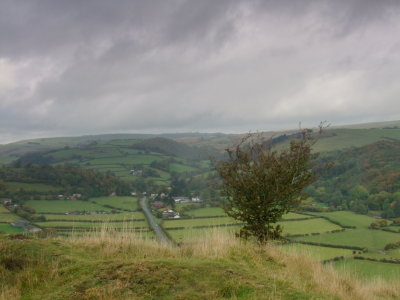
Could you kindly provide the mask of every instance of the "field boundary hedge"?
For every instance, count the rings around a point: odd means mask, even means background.
[[[367,251],[367,248],[360,247],[356,246],[350,246],[342,245],[328,244],[315,242],[299,241],[293,241],[289,240],[290,242],[295,243],[304,244],[309,245],[326,247],[333,248],[339,248],[344,249],[357,250],[365,252]]]
[[[227,224],[209,225],[205,225],[186,227],[164,227],[166,231],[167,230],[176,230],[193,229],[201,229],[206,228],[223,227],[240,226],[244,225],[244,223],[235,223],[231,224]]]
[[[364,260],[378,262],[387,263],[396,264],[400,264],[400,259],[388,259],[384,258],[380,259],[366,257],[360,256],[354,256],[353,258],[357,260]]]
[[[294,238],[295,237],[299,237],[312,236],[324,234],[328,234],[342,232],[346,230],[343,228],[341,229],[337,229],[329,231],[323,232],[315,232],[311,233],[301,234],[286,235],[286,237]]]

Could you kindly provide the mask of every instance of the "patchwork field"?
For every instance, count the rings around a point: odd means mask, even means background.
[[[334,233],[330,234],[323,234],[314,236],[310,236],[294,238],[296,239],[294,240],[301,241],[319,243],[335,245],[346,246],[355,246],[368,248],[370,250],[376,250],[383,249],[386,244],[396,242],[400,240],[400,234],[396,233],[387,232],[379,230],[359,229],[352,230],[347,230],[343,232]]]
[[[4,213],[0,213],[0,223],[7,223],[15,221],[21,219],[20,217],[15,214],[8,212],[2,212]]]
[[[0,223],[0,233],[22,233],[23,231],[23,229],[15,227],[14,227],[9,224]]]
[[[0,213],[9,213],[9,210],[7,209],[2,205],[0,205]]]
[[[234,220],[234,219],[227,217],[223,217],[219,218],[211,218],[189,219],[166,220],[162,224],[165,229],[179,227],[189,228],[193,227],[202,226],[213,226],[239,223]]]
[[[107,214],[83,215],[70,215],[48,214],[44,214],[44,215],[48,221],[57,221],[61,220],[72,221],[92,221],[96,222],[100,221],[104,222],[113,221],[125,221],[129,222],[131,220],[137,220],[144,219],[144,216],[142,212],[128,212],[130,213],[124,212],[126,213]]]
[[[38,183],[33,183],[13,182],[5,182],[5,184],[6,188],[12,192],[19,191],[17,190],[23,189],[26,191],[30,191],[45,192],[49,191],[50,192],[56,192],[60,190],[60,188],[55,186]]]
[[[147,223],[144,219],[143,221],[121,222],[107,222],[101,223],[81,222],[77,222],[69,221],[71,222],[64,221],[66,222],[57,221],[39,222],[35,222],[36,225],[43,228],[67,228],[65,227],[72,228],[103,228],[101,227],[110,228],[143,228],[141,227],[147,228]]]
[[[352,250],[336,248],[324,247],[310,245],[298,244],[286,244],[281,246],[281,250],[288,252],[294,252],[303,254],[320,261],[325,260],[331,259],[337,257],[352,257]]]
[[[137,197],[127,197],[115,196],[112,196],[108,197],[102,197],[90,198],[89,200],[90,202],[94,202],[103,206],[109,206],[115,208],[126,210],[137,210],[138,208],[138,201]]]
[[[284,235],[296,235],[301,234],[322,233],[327,232],[335,230],[339,230],[342,228],[322,218],[314,218],[316,219],[301,220],[297,221],[283,222],[278,222],[283,227],[283,231]]]
[[[75,211],[82,211],[80,212],[89,211],[111,211],[111,208],[104,207],[104,206],[86,201],[72,200],[29,200],[24,203],[28,206],[32,208],[38,213],[63,213]]]
[[[394,281],[398,282],[400,275],[400,265],[398,264],[382,263],[362,260],[346,259],[334,263],[333,265],[340,270],[353,273],[355,276],[368,279],[381,278],[385,279],[389,281]]]
[[[318,212],[309,213],[316,216],[323,216],[328,218],[335,222],[339,222],[341,224],[345,226],[354,226],[358,228],[368,228],[371,223],[377,220],[375,219],[377,218],[370,217],[370,216],[357,214],[349,211],[339,211],[335,212]]]
[[[219,207],[209,207],[205,208],[202,208],[190,210],[185,212],[188,216],[199,217],[205,217],[222,216],[226,216],[226,215],[223,209]],[[186,204],[181,204],[182,206]],[[187,204],[191,205],[190,203]]]

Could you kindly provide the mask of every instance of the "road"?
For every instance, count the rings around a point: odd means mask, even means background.
[[[141,197],[140,204],[142,209],[145,214],[148,221],[151,227],[154,231],[157,237],[161,244],[166,245],[170,244],[170,242],[168,238],[158,224],[157,224],[155,219],[149,208],[147,197],[143,197],[142,199]]]

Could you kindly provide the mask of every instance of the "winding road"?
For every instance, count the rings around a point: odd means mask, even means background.
[[[170,241],[161,228],[156,222],[156,221],[149,207],[147,197],[144,197],[140,199],[140,204],[142,209],[145,214],[148,221],[151,227],[154,231],[157,237],[161,244],[165,245],[169,245]]]

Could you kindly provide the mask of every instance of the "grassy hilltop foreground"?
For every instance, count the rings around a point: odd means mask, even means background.
[[[0,242],[0,300],[23,299],[399,299],[400,289],[398,285],[378,281],[366,283],[350,276],[337,273],[330,266],[322,265],[306,257],[295,254],[285,254],[272,245],[261,247],[250,243],[244,244],[230,236],[216,232],[198,243],[184,245],[180,248],[164,247],[154,241],[136,237],[131,234],[119,234],[103,232],[97,235],[63,238],[52,238],[38,239],[26,236],[10,236]]]

